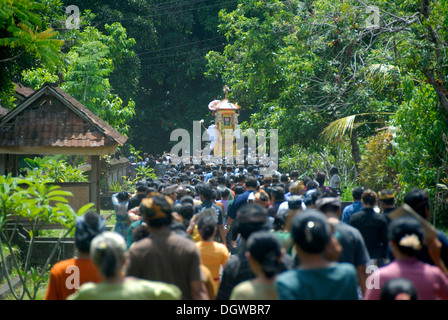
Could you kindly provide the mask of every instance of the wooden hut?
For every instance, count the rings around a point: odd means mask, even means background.
[[[100,156],[114,154],[118,145],[123,146],[128,139],[98,117],[74,98],[57,86],[50,84],[46,84],[40,89],[36,91],[16,83],[15,95],[19,104],[12,110],[0,116],[0,174],[18,174],[18,155],[53,155],[60,154],[89,156],[91,166],[90,183],[90,201],[95,203],[98,211],[100,207]]]

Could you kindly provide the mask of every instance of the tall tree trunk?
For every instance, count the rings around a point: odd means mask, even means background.
[[[355,164],[355,176],[356,178],[359,174],[359,164],[361,160],[361,157],[359,149],[358,140],[358,135],[356,131],[353,131],[350,137],[351,148],[352,156],[353,159]]]

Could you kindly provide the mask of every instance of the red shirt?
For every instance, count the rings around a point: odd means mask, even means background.
[[[64,300],[78,289],[83,283],[90,282],[98,283],[103,281],[103,278],[98,269],[90,259],[71,258],[71,259],[64,260],[57,263],[51,268],[48,286],[44,300]]]

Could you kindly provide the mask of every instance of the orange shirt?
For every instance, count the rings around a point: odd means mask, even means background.
[[[229,252],[227,248],[224,244],[214,241],[213,242],[207,241],[200,241],[196,243],[199,249],[201,257],[201,264],[205,265],[211,272],[217,289],[219,286],[220,280],[220,276],[219,274],[220,270],[220,266],[224,267],[226,263],[229,259]]]
[[[90,282],[98,283],[103,281],[103,277],[99,272],[97,268],[90,259],[71,258],[71,259],[64,260],[57,263],[51,268],[48,286],[44,300],[64,300],[78,289],[83,283]]]

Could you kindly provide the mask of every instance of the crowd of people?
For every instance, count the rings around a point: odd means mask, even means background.
[[[45,299],[77,299],[248,300],[297,300],[448,299],[448,237],[438,229],[436,237],[429,237],[421,221],[409,216],[396,217],[391,214],[397,207],[394,191],[357,187],[352,190],[353,201],[345,207],[341,201],[341,189],[338,169],[334,167],[328,173],[319,172],[314,176],[301,176],[297,170],[286,173],[274,172],[263,176],[256,165],[171,164],[167,158],[162,171],[159,165],[156,179],[149,178],[138,182],[132,194],[122,191],[112,196],[117,219],[114,231],[107,231],[103,218],[98,213],[90,212],[76,221],[75,242],[79,252],[77,257],[59,262],[52,267]],[[405,195],[404,202],[429,223],[430,205],[428,196],[423,190],[415,188]]]

